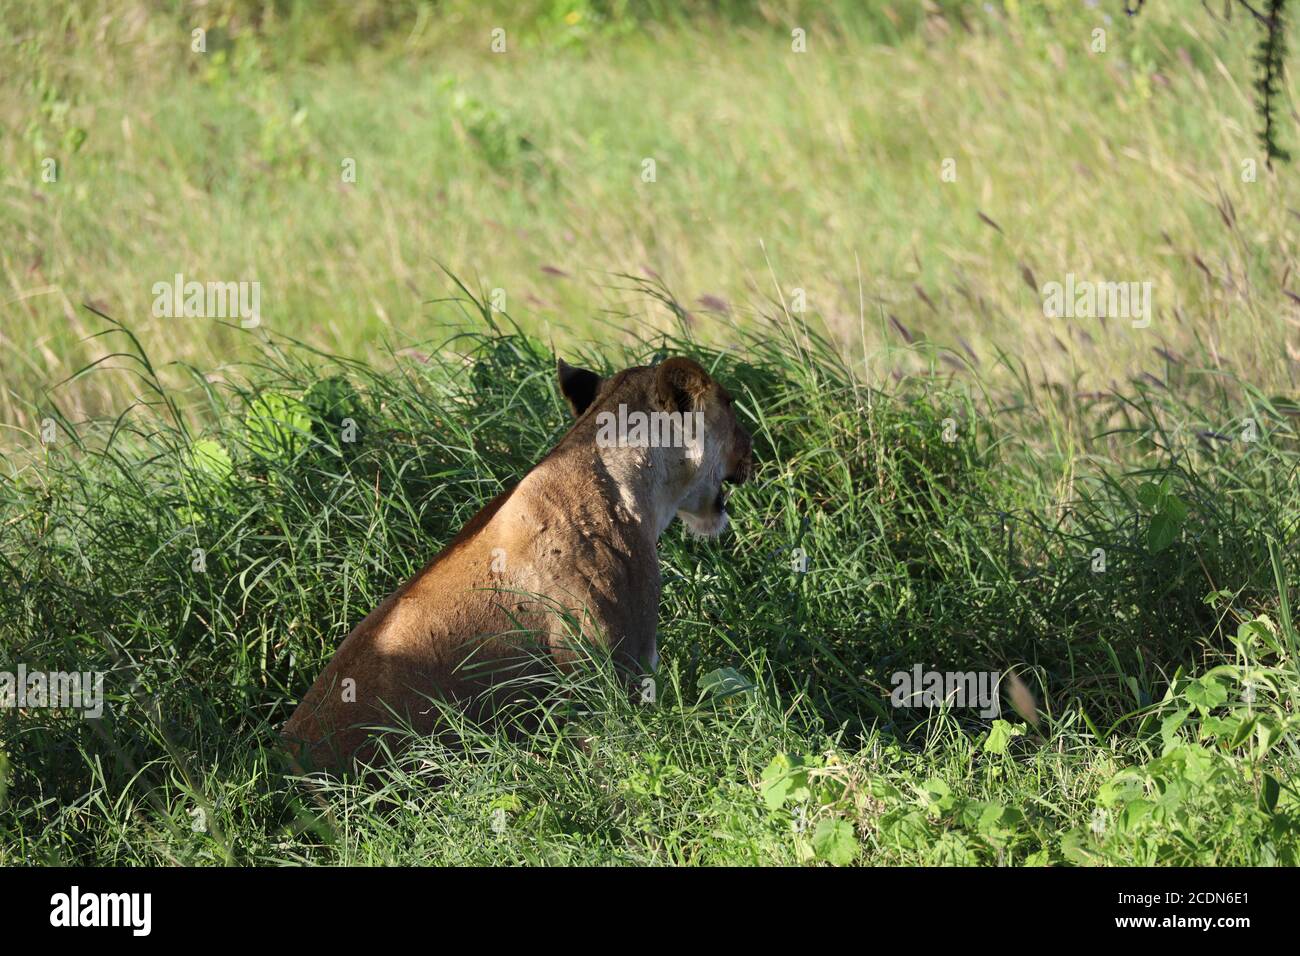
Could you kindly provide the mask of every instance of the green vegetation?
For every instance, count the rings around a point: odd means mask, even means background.
[[[664,539],[663,665],[652,694],[623,692],[600,660],[547,705],[543,732],[522,741],[468,727],[465,753],[418,746],[377,780],[302,793],[286,777],[274,730],[351,625],[420,565],[479,507],[542,455],[567,427],[547,347],[520,332],[491,328],[385,372],[287,345],[216,386],[195,371],[190,388],[170,392],[127,332],[112,333],[148,403],[114,419],[58,423],[56,439],[1,487],[0,665],[108,671],[109,711],[100,722],[33,711],[4,713],[7,794],[0,819],[8,859],[92,862],[909,862],[1296,862],[1297,637],[1284,584],[1295,579],[1296,494],[1300,448],[1285,412],[1246,388],[1232,401],[1221,378],[1189,371],[1178,392],[1140,387],[1085,406],[1047,394],[977,397],[934,375],[904,379],[887,393],[858,382],[826,340],[783,322],[735,335],[739,347],[723,353],[680,337],[651,340],[598,359],[606,370],[668,354],[693,353],[730,386],[755,436],[760,474],[734,497],[734,531],[721,542],[699,542],[675,527]],[[890,708],[889,675],[917,663],[938,670],[1016,670],[1038,700],[1037,727],[1006,711],[991,723],[966,710]],[[1225,427],[1237,400],[1251,400],[1258,440],[1204,437]],[[201,432],[180,410],[203,404]]]
[[[955,3],[821,3],[701,4],[590,2],[363,2],[79,0],[59,5],[0,0],[6,82],[0,89],[0,310],[4,366],[0,418],[32,434],[46,387],[104,353],[86,302],[131,325],[157,360],[213,366],[255,356],[223,323],[152,316],[153,285],[180,274],[199,281],[261,281],[263,329],[366,360],[437,336],[427,302],[444,294],[439,262],[484,294],[501,288],[507,309],[548,340],[621,342],[627,328],[673,329],[674,316],[630,292],[623,275],[660,279],[677,293],[702,340],[719,342],[729,326],[797,290],[846,355],[883,355],[907,333],[973,355],[987,372],[999,348],[1013,348],[1036,376],[1092,392],[1161,368],[1160,347],[1265,386],[1292,385],[1300,349],[1293,298],[1297,231],[1294,167],[1268,168],[1256,140],[1252,82],[1257,31],[1240,19],[1225,27],[1197,3],[1157,3],[1126,19],[1121,2]],[[1039,288],[1068,274],[1095,280],[1152,281],[1155,316],[1146,330],[1118,321],[1045,321]],[[108,413],[129,394],[100,379],[84,379],[57,396],[67,413]],[[193,29],[206,27],[206,54],[191,52]],[[491,52],[492,29],[506,30],[507,53]],[[806,30],[807,53],[792,52],[794,26]],[[655,183],[642,181],[644,159],[655,159]],[[57,181],[43,181],[44,159],[56,161]],[[940,178],[950,157],[957,181]],[[892,373],[896,355],[873,370]]]
[[[1105,53],[1090,51],[1101,13],[1069,4],[808,4],[537,2],[518,10],[466,3],[75,2],[58,9],[0,0],[7,82],[0,92],[0,358],[4,461],[0,476],[0,669],[106,671],[103,719],[37,708],[0,708],[0,863],[1296,864],[1300,842],[1300,642],[1294,612],[1300,563],[1300,444],[1294,395],[1294,171],[1267,168],[1254,140],[1249,31],[1223,30],[1196,5],[1152,4],[1133,22],[1112,9]],[[287,773],[275,732],[348,629],[552,446],[568,424],[553,382],[555,352],[606,371],[670,354],[692,354],[726,383],[754,437],[758,476],[734,494],[732,531],[716,542],[665,534],[660,673],[630,694],[598,659],[545,702],[541,731],[525,739],[465,726],[463,751],[421,741],[372,779],[303,789]],[[891,675],[913,669],[1013,672],[1034,700],[986,718],[968,707],[891,707]],[[1153,323],[1044,316],[1041,285],[1067,277],[1154,283]],[[262,323],[151,316],[152,286],[180,273],[200,281],[261,281]],[[808,53],[791,52],[791,24],[807,25]],[[190,29],[207,23],[207,53],[190,53]],[[489,33],[506,28],[509,53],[492,54]],[[42,158],[57,158],[57,180],[41,181]]]

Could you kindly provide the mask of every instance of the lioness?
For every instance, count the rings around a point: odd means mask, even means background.
[[[577,420],[558,444],[515,486],[484,507],[420,573],[389,596],[349,634],[282,730],[293,752],[319,769],[371,758],[377,727],[393,727],[396,717],[422,734],[435,730],[438,710],[432,698],[453,702],[483,719],[519,686],[517,679],[551,663],[569,667],[575,659],[573,624],[578,624],[584,639],[608,650],[626,670],[657,665],[656,629],[661,583],[656,541],[676,515],[697,535],[718,536],[728,523],[723,483],[745,481],[753,469],[751,437],[737,421],[729,393],[693,360],[674,357],[654,366],[631,367],[606,379],[589,370],[558,363],[559,388]]]

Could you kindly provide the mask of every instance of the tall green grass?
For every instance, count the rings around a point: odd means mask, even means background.
[[[1297,583],[1300,567],[1291,172],[1265,169],[1253,135],[1249,23],[1224,24],[1198,4],[1151,3],[1138,19],[1067,2],[894,4],[535,0],[526,3],[83,0],[50,6],[0,0],[0,185],[0,448],[0,669],[106,671],[105,717],[0,707],[0,863],[1297,864]],[[458,749],[419,739],[367,779],[302,783],[287,768],[275,731],[350,628],[551,447],[568,425],[553,383],[555,351],[604,371],[688,353],[725,381],[755,439],[758,479],[736,491],[729,536],[707,543],[671,528],[663,541],[662,666],[651,684],[625,688],[598,658],[538,703],[538,729],[522,738],[461,723]],[[966,708],[893,708],[890,676],[914,667],[1016,673],[1036,702],[989,720]],[[180,272],[199,280],[260,280],[263,327],[150,316],[151,286]],[[1045,318],[1040,287],[1065,275],[1155,284],[1153,324]],[[469,277],[444,288],[437,261]],[[488,47],[496,27],[509,37],[505,56]]]
[[[623,689],[599,660],[545,707],[541,730],[523,739],[465,726],[461,750],[422,741],[371,779],[301,787],[286,768],[275,731],[345,634],[381,597],[421,567],[477,509],[524,473],[567,429],[551,348],[454,286],[441,321],[473,329],[374,367],[276,337],[243,366],[159,369],[128,326],[98,316],[111,359],[77,374],[112,377],[137,398],[101,418],[56,417],[50,441],[8,467],[0,488],[0,669],[106,670],[109,706],[98,722],[55,712],[0,710],[0,855],[8,863],[799,863],[1296,863],[1296,596],[1299,447],[1291,408],[1219,373],[1179,364],[1158,384],[1139,379],[1094,399],[1022,380],[1010,358],[998,385],[951,369],[923,343],[910,352],[921,373],[873,387],[831,341],[785,312],[734,330],[725,350],[698,340],[689,329],[564,353],[607,371],[673,354],[692,354],[726,383],[756,441],[757,480],[736,490],[732,532],[716,543],[665,534],[661,650],[653,697]],[[1037,699],[1038,722],[1026,723],[1009,708],[994,722],[960,709],[890,707],[890,674],[917,664],[933,670],[1015,670]],[[639,293],[681,309],[667,288],[645,284]]]

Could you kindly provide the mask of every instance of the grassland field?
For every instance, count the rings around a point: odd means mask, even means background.
[[[1133,18],[1117,3],[643,3],[532,0],[526,3],[87,0],[45,5],[0,0],[0,666],[105,672],[107,707],[100,719],[41,709],[0,709],[0,864],[662,864],[1295,865],[1300,847],[1300,635],[1297,631],[1300,314],[1296,165],[1264,162],[1251,85],[1255,24],[1196,3],[1152,0]],[[303,791],[283,762],[275,731],[348,630],[553,445],[568,422],[553,380],[556,354],[607,371],[672,354],[692,354],[729,386],[756,441],[757,481],[736,491],[732,532],[718,543],[665,534],[660,666],[652,700],[626,693],[599,660],[549,705],[541,732],[523,741],[466,725],[464,750],[419,741],[376,778]],[[894,674],[924,670],[1014,673],[1035,702],[988,716],[954,706],[892,707]],[[157,314],[158,283],[257,282],[258,320]],[[1132,282],[1151,296],[1144,316],[1049,315],[1049,283]],[[1281,134],[1300,153],[1290,77]]]

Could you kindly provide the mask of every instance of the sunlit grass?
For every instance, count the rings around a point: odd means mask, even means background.
[[[1163,367],[1158,346],[1272,388],[1294,386],[1297,306],[1283,291],[1296,240],[1292,172],[1260,163],[1249,96],[1249,24],[1219,25],[1200,8],[1163,4],[1107,25],[1105,53],[1090,50],[1104,10],[1012,17],[973,5],[964,18],[899,26],[848,14],[811,16],[807,53],[794,53],[780,19],[579,31],[559,20],[488,12],[380,34],[379,46],[309,63],[287,55],[290,31],[260,35],[245,26],[234,45],[215,27],[209,54],[190,53],[188,25],[200,15],[170,17],[141,2],[103,21],[93,3],[58,36],[39,18],[18,43],[17,72],[0,96],[5,202],[0,209],[0,275],[6,372],[0,416],[32,428],[23,408],[49,384],[100,352],[83,301],[130,321],[155,356],[205,362],[237,357],[237,339],[212,320],[153,318],[151,286],[174,277],[262,282],[264,329],[368,358],[436,331],[441,262],[548,337],[621,340],[628,329],[672,327],[671,314],[628,293],[618,275],[658,276],[675,290],[700,337],[719,341],[731,319],[752,320],[755,301],[799,302],[850,356],[883,355],[877,378],[897,364],[881,347],[924,336],[991,370],[998,347],[1024,360],[1031,375],[1090,392]],[[1096,280],[1153,282],[1154,317],[1144,330],[1123,319],[1046,319],[1039,289],[1070,274]],[[108,384],[90,380],[60,395],[72,410],[109,407]],[[512,41],[504,55],[490,52],[488,30],[502,20]],[[58,182],[40,181],[43,157],[59,161]],[[92,23],[114,41],[92,57]],[[356,160],[356,183],[342,181],[346,159]],[[655,182],[642,181],[644,160],[655,160]],[[940,176],[946,158],[954,160],[955,183]]]

